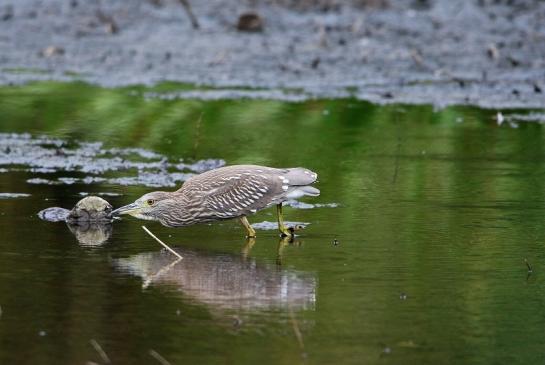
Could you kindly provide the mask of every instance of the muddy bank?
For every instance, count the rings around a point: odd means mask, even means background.
[[[296,100],[321,97],[354,97],[379,103],[431,103],[436,105],[467,104],[493,108],[529,107],[542,109],[545,96],[545,3],[527,0],[503,1],[480,0],[455,2],[446,0],[390,1],[241,1],[229,0],[191,1],[192,9],[200,27],[195,29],[179,1],[161,0],[87,1],[73,0],[6,0],[0,7],[0,83],[6,84],[48,79],[63,80],[83,80],[108,87],[136,84],[152,84],[166,80],[210,86],[216,88],[176,92],[162,97],[207,98],[251,97]],[[239,15],[251,10],[261,17],[261,24],[251,32],[237,30]]]

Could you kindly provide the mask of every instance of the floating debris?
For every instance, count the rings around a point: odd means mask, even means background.
[[[104,148],[101,142],[92,143],[84,142],[69,145],[66,141],[43,136],[39,137],[33,137],[29,134],[10,134],[0,133],[0,166],[9,168],[4,171],[17,170],[28,171],[38,174],[42,173],[47,174],[61,172],[78,173],[78,176],[64,176],[53,179],[40,177],[36,177],[26,180],[30,184],[61,185],[105,183],[117,185],[142,185],[152,187],[175,187],[195,174],[225,165],[225,161],[220,159],[206,159],[192,163],[181,161],[174,163],[169,162],[166,156],[147,150],[139,148]],[[81,173],[87,174],[81,178]]]
[[[529,122],[538,123],[542,124],[545,123],[545,113],[541,113],[531,112],[533,113],[523,114],[516,113],[512,114],[509,114],[504,116],[505,120],[516,122]]]
[[[257,223],[253,223],[252,226],[253,228],[261,230],[278,230],[278,223],[276,222],[262,221],[264,222]],[[285,221],[284,224],[289,227],[298,227],[299,229],[303,229],[311,223],[301,222],[291,222]]]
[[[176,165],[176,168],[180,170],[188,170],[199,173],[225,166],[225,161],[218,159],[207,159],[201,160],[191,164],[185,163],[181,160],[181,162]]]
[[[22,193],[0,193],[0,199],[5,199],[20,198],[32,196],[30,194]]]
[[[51,222],[60,222],[65,221],[68,216],[70,212],[69,210],[64,208],[58,207],[51,207],[40,211],[37,214],[40,219]]]
[[[339,204],[335,203],[318,203],[314,204],[302,202],[295,200],[289,200],[283,203],[283,204],[287,206],[289,206],[296,209],[310,209],[326,207],[327,208],[335,208],[339,206]]]
[[[121,196],[123,195],[119,193],[107,192],[95,192],[97,193],[93,193],[93,195],[103,196],[107,196],[114,197]],[[79,195],[82,196],[87,196],[91,195],[91,193],[87,192],[80,192]]]
[[[497,112],[496,117],[496,121],[499,127],[500,126],[503,124],[503,123],[505,119],[504,118],[503,114],[501,112]]]

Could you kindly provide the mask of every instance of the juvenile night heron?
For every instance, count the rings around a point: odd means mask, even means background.
[[[215,169],[195,176],[186,181],[179,190],[172,192],[166,192],[158,191],[145,194],[133,203],[119,208],[112,212],[113,216],[128,214],[140,219],[158,221],[167,227],[179,227],[220,220],[238,218],[246,229],[248,237],[255,237],[255,233],[246,216],[276,204],[278,217],[278,228],[283,236],[291,236],[293,232],[284,225],[282,210],[282,202],[291,199],[295,199],[305,196],[318,196],[320,191],[310,185],[316,181],[317,174],[305,168],[275,168],[253,165],[235,165]]]

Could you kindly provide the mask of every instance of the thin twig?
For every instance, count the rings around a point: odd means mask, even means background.
[[[107,364],[111,364],[111,361],[105,352],[99,344],[95,339],[92,339],[91,338],[90,343],[95,349],[104,362],[105,363]]]
[[[160,363],[163,365],[171,365],[170,362],[169,362],[157,352],[155,350],[151,349],[149,350],[149,354],[153,357]]]
[[[524,263],[525,262],[529,273],[533,272],[532,266],[529,263],[527,259],[524,259]]]
[[[183,257],[167,245],[164,243],[152,233],[144,226],[141,227],[153,238],[159,243],[173,254],[179,258],[179,259],[183,259]]]
[[[195,29],[199,29],[201,27],[200,26],[197,19],[192,11],[191,7],[188,0],[179,0],[183,6],[186,12],[189,17],[193,28]]]

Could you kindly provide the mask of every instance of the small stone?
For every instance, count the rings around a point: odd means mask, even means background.
[[[487,48],[487,53],[488,57],[494,60],[496,60],[499,58],[500,54],[498,48],[495,44],[490,44]]]
[[[248,12],[240,15],[238,21],[237,26],[237,30],[241,31],[250,32],[261,32],[263,29],[263,21],[261,17],[257,13],[253,12]]]
[[[47,58],[51,58],[49,57],[64,55],[65,51],[62,47],[52,46],[48,46],[41,51],[41,55]]]

